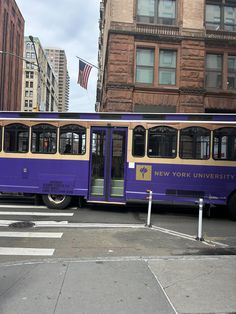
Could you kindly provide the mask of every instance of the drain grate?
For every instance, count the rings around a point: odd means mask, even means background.
[[[23,221],[19,222],[16,222],[9,225],[10,228],[31,228],[35,226],[35,223],[28,221]]]

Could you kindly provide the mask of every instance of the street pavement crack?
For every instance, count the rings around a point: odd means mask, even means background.
[[[56,313],[57,306],[61,295],[65,280],[68,270],[69,266],[69,264],[68,262],[67,266],[63,279],[61,284],[60,291],[59,291],[57,299],[53,313],[54,314]]]

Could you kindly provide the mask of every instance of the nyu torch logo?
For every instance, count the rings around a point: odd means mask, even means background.
[[[136,180],[143,181],[151,181],[152,177],[152,166],[148,165],[136,165]]]
[[[145,175],[148,171],[146,167],[145,166],[141,168],[140,171],[140,172],[142,176],[143,179]]]

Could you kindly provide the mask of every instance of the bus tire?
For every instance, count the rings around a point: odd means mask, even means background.
[[[70,202],[71,204],[72,197],[67,195],[51,194],[45,194],[47,195],[42,195],[42,198],[44,203],[48,208],[53,209],[64,209],[69,206]]]
[[[234,193],[230,198],[228,204],[228,208],[231,216],[235,221],[236,219],[236,193]]]

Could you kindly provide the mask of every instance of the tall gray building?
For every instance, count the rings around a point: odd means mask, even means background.
[[[70,80],[67,67],[67,60],[66,55],[64,50],[57,48],[45,48],[45,51],[49,61],[51,64],[54,70],[56,77],[58,81],[58,110],[59,112],[68,111],[69,107],[69,94]]]
[[[24,39],[24,58],[30,62],[24,62],[23,67],[22,94],[22,100],[21,111],[51,111],[58,112],[58,82],[56,76],[52,67],[47,58],[44,50],[40,42],[39,38],[35,37],[33,38],[34,44],[31,42],[30,38],[26,36]],[[39,64],[40,72],[38,68],[34,49],[34,45],[35,47],[37,56]]]

